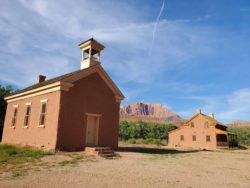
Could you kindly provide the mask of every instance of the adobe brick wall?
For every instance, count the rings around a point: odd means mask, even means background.
[[[60,112],[58,132],[57,147],[58,149],[75,150],[82,149],[85,147],[86,131],[86,113],[101,114],[99,125],[99,136],[98,140],[99,146],[109,146],[113,148],[117,148],[118,144],[118,136],[119,114],[120,103],[116,102],[114,95],[110,89],[100,77],[97,73],[96,73],[74,83],[74,87],[71,88],[68,92],[62,91],[61,97]]]
[[[186,126],[176,131],[169,133],[169,140],[168,145],[171,147],[188,147],[206,149],[216,149],[216,140],[215,127],[213,126],[209,126],[209,128],[204,128],[204,124],[207,120],[204,118],[200,116],[199,116],[191,121],[194,122],[195,126],[194,128],[190,127],[191,126]],[[209,135],[211,140],[210,142],[206,142],[206,135]],[[184,135],[184,141],[180,141],[180,135]],[[192,141],[192,135],[196,135],[196,141]]]
[[[60,95],[60,91],[56,91],[48,94],[45,94],[28,98],[29,99],[24,99],[13,102],[8,103],[4,127],[2,142],[3,143],[15,144],[24,146],[28,145],[29,146],[39,147],[37,148],[43,147],[49,150],[54,150],[56,144],[57,126],[59,107]],[[41,104],[40,100],[44,99],[48,99],[46,117],[45,128],[39,128],[39,120],[40,116]],[[30,120],[28,128],[23,128],[24,124],[25,108],[25,103],[29,103],[27,102],[31,102],[31,109]],[[18,105],[18,111],[16,124],[15,129],[10,128],[12,119],[13,111],[13,105]]]

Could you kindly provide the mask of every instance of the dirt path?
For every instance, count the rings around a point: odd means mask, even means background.
[[[230,187],[234,188],[241,187],[250,187],[250,151],[220,151],[214,152],[210,151],[188,152],[178,152],[167,150],[163,148],[151,149],[146,149],[142,148],[132,149],[123,148],[119,153],[122,157],[120,159],[110,160],[103,159],[93,160],[85,160],[76,164],[65,163],[65,165],[57,166],[50,168],[43,168],[42,170],[29,172],[27,175],[9,179],[0,180],[0,187],[47,187],[45,188],[56,187],[64,188],[78,187],[95,188],[124,187],[183,187],[181,188],[196,187]],[[55,162],[57,157],[50,156]],[[46,161],[51,160],[47,158]]]

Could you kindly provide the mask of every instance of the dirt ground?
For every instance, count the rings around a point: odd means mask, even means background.
[[[72,154],[66,153],[60,153],[53,156],[49,156],[42,158],[42,160],[35,164],[28,164],[25,173],[20,172],[11,177],[9,175],[8,169],[0,175],[0,187],[15,187],[32,188],[36,187],[47,188],[53,187],[68,188],[74,187],[93,188],[114,188],[137,187],[141,188],[154,187],[167,187],[196,188],[211,187],[215,188],[220,187],[224,188],[250,187],[250,150],[234,150],[212,151],[172,150],[166,147],[155,147],[128,145],[122,145],[118,153],[122,157],[117,159],[106,159],[90,157],[80,157],[83,153]]]

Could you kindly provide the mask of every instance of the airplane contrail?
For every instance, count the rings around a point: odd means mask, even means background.
[[[161,15],[164,10],[165,6],[165,0],[163,0],[163,2],[160,10],[155,22],[153,32],[152,39],[151,48],[149,49],[151,49],[154,43],[155,37],[155,35],[157,28]],[[150,51],[151,53],[151,50]]]

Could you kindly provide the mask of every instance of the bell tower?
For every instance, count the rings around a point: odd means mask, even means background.
[[[90,67],[97,64],[100,64],[100,55],[101,51],[106,47],[102,45],[92,38],[89,39],[89,40],[82,42],[84,43],[79,44],[79,46],[81,50],[82,55],[81,64],[81,69],[89,68]]]

